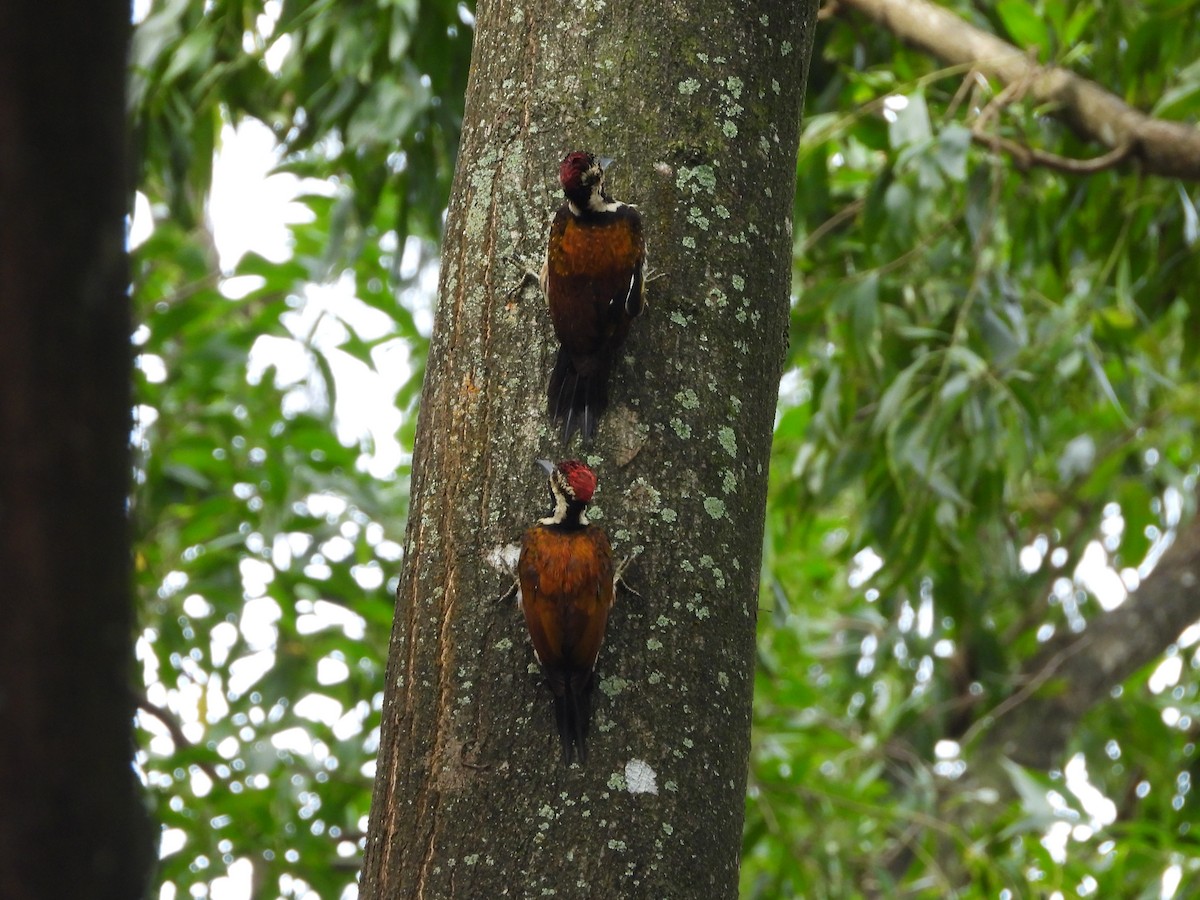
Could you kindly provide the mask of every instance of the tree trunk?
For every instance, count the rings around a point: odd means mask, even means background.
[[[130,335],[124,244],[126,197],[124,86],[129,4],[102,1],[87,9],[55,0],[45,4],[0,3],[0,573],[0,838],[0,893],[13,900],[77,897],[128,899],[143,895],[152,851],[145,810],[132,773],[134,708],[129,686],[133,624],[126,505],[130,467]]]
[[[816,3],[743,2],[562,4],[533,0],[522,5],[480,2],[462,142],[442,256],[440,303],[418,427],[406,552],[390,653],[377,777],[362,882],[363,897],[735,897],[751,713],[756,609],[769,445],[787,330],[795,166],[799,123]],[[586,456],[600,478],[593,519],[608,528],[618,558],[642,551],[627,576],[642,598],[619,594],[597,670],[599,681],[588,765],[566,768],[560,763],[549,695],[539,680],[518,609],[493,602],[514,580],[498,561],[547,506],[546,484],[531,461],[584,455],[577,444],[567,449],[547,422],[545,392],[554,343],[545,302],[527,273],[540,265],[550,216],[559,203],[557,163],[572,148],[617,157],[607,180],[614,197],[638,204],[646,224],[652,270],[649,313],[637,322],[612,380],[611,405]]]

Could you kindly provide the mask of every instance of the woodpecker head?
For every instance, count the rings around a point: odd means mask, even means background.
[[[584,209],[597,212],[611,210],[616,206],[605,190],[604,185],[604,170],[613,160],[606,158],[598,158],[589,152],[577,151],[568,154],[561,162],[559,176],[564,193],[571,206],[571,211],[578,216]]]
[[[586,506],[591,500],[597,484],[596,476],[586,464],[577,460],[566,460],[555,465],[547,460],[539,460],[538,465],[548,474],[551,497],[554,507],[551,515],[540,520],[540,524],[572,527],[587,525]]]

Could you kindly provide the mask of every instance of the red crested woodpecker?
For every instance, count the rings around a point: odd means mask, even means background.
[[[553,422],[562,421],[564,444],[577,429],[587,444],[594,440],[599,417],[608,405],[608,378],[633,321],[645,308],[644,286],[645,246],[641,218],[634,206],[611,199],[604,187],[604,167],[610,162],[577,150],[562,159],[559,174],[565,200],[552,221],[545,262],[540,279],[560,346],[548,387],[548,411]]]
[[[591,697],[595,684],[595,667],[614,599],[614,567],[610,543],[603,529],[589,523],[585,512],[596,487],[596,476],[584,463],[570,459],[554,465],[547,461],[538,461],[548,474],[552,512],[525,532],[517,567],[520,602],[536,656],[552,696],[564,764],[570,764],[574,752],[582,765],[587,759],[587,738],[591,716]]]

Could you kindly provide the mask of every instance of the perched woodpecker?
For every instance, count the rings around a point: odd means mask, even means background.
[[[603,529],[589,523],[585,511],[597,485],[594,473],[582,462],[571,460],[554,465],[547,461],[538,461],[548,474],[553,510],[525,533],[518,561],[518,598],[545,681],[552,694],[563,762],[569,766],[574,751],[581,764],[587,761],[587,738],[591,714],[591,696],[595,682],[594,670],[614,598],[614,567],[610,543]]]
[[[609,161],[576,150],[561,160],[559,176],[566,200],[552,221],[545,262],[540,279],[560,347],[547,390],[550,419],[563,422],[564,444],[579,429],[586,445],[595,438],[598,419],[608,404],[608,377],[632,322],[644,309],[645,245],[640,215],[633,206],[612,199],[604,188],[604,167]]]

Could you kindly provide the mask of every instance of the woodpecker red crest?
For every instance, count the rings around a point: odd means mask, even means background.
[[[587,758],[587,738],[591,715],[591,697],[595,684],[595,667],[614,599],[614,570],[611,547],[604,530],[587,521],[586,508],[595,490],[596,476],[584,463],[572,460],[553,465],[547,461],[538,462],[548,473],[553,512],[525,532],[518,562],[519,600],[537,658],[551,692],[564,764],[570,765],[573,752],[583,764]]]
[[[604,166],[609,162],[584,151],[570,152],[560,164],[559,178],[566,200],[553,219],[541,282],[560,347],[548,387],[548,407],[552,421],[562,421],[564,443],[579,429],[586,444],[594,440],[598,419],[608,404],[608,378],[632,321],[645,308],[644,287],[645,246],[640,215],[633,206],[611,199],[604,187]]]

